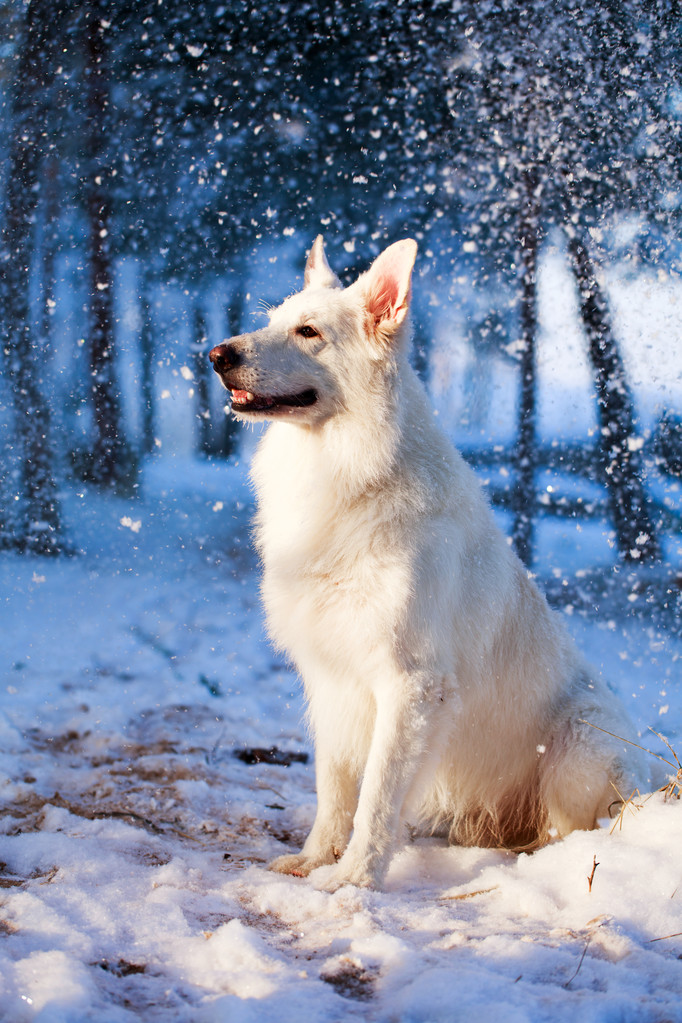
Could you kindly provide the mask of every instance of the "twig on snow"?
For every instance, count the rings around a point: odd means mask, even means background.
[[[573,975],[562,985],[566,990],[575,978],[578,974],[581,968],[590,943],[592,938],[592,933],[588,937],[584,947],[577,967]]]
[[[467,892],[459,894],[439,896],[439,901],[447,901],[451,900],[458,901],[470,899],[476,896],[489,893],[498,889],[498,884],[490,888]]]
[[[682,932],[677,932],[675,933],[651,939],[648,939],[646,943],[651,943],[669,939],[682,936]]]

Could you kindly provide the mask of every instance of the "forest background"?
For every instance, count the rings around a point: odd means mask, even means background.
[[[605,274],[614,263],[633,279],[649,270],[674,281],[680,264],[681,153],[680,18],[676,2],[449,2],[192,3],[170,0],[5,3],[0,8],[5,31],[0,52],[2,191],[2,380],[0,384],[0,546],[49,554],[70,548],[59,488],[73,478],[117,489],[134,487],[141,464],[185,434],[200,457],[227,458],[239,444],[205,360],[211,344],[254,323],[250,278],[257,267],[261,301],[281,298],[316,233],[325,233],[332,263],[349,281],[386,242],[410,234],[421,244],[415,358],[422,375],[442,392],[459,372],[476,401],[491,404],[491,380],[502,374],[514,411],[498,432],[480,408],[455,407],[445,425],[491,475],[492,500],[511,511],[510,531],[521,556],[531,564],[537,516],[608,516],[624,561],[657,562],[672,513],[644,484],[646,473],[679,473],[682,429],[675,403],[679,388],[640,415],[605,290]],[[538,264],[547,250],[560,251],[578,305],[594,409],[569,436],[538,436]],[[537,483],[539,472],[557,469],[600,486],[558,495]],[[180,373],[192,412],[177,409],[174,429],[162,404]]]
[[[681,818],[682,474],[682,17],[677,0],[213,0],[0,0],[0,1017],[19,1023],[170,1021],[448,1021],[682,1023]],[[305,880],[268,873],[270,859],[300,847],[315,815],[314,761],[298,679],[264,637],[249,525],[254,510],[247,469],[258,432],[235,428],[206,355],[223,338],[261,325],[266,308],[300,286],[306,250],[321,231],[333,269],[349,283],[385,245],[410,234],[420,245],[414,284],[414,358],[440,422],[482,478],[498,520],[586,656],[621,695],[646,752],[641,789],[614,795],[614,818],[528,856],[422,839],[397,848],[384,891],[323,889],[324,876]]]

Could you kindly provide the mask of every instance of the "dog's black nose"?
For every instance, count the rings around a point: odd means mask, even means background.
[[[220,374],[224,374],[231,369],[235,368],[240,362],[240,356],[234,345],[223,343],[213,348],[208,355],[215,371]]]

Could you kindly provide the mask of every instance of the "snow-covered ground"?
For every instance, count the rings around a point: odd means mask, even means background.
[[[135,500],[113,499],[74,489],[65,505],[82,553],[50,562],[5,555],[0,559],[0,639],[3,673],[0,701],[0,1017],[13,1023],[102,1021],[333,1021],[356,1018],[392,1021],[610,1021],[648,1023],[682,1020],[682,801],[637,797],[620,819],[527,856],[420,841],[397,852],[383,892],[344,888],[331,895],[317,888],[325,870],[307,881],[266,872],[267,860],[301,843],[315,811],[313,768],[297,681],[264,640],[247,525],[252,505],[244,465],[214,466],[167,460],[149,466]],[[603,527],[594,524],[581,535],[582,548],[558,525],[541,529],[539,571],[564,599],[566,621],[580,643],[624,695],[647,747],[666,757],[670,752],[648,727],[662,731],[681,752],[679,585],[670,566],[633,593],[632,580],[602,587],[610,568],[593,573]],[[234,751],[276,747],[285,763],[245,763]]]

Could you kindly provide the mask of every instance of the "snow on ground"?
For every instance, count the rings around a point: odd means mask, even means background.
[[[0,1016],[15,1023],[69,1021],[332,1021],[357,1018],[392,1021],[611,1021],[647,1023],[682,1020],[682,801],[642,796],[600,831],[575,834],[530,856],[448,847],[436,840],[415,842],[397,852],[383,892],[344,888],[331,895],[318,889],[326,870],[307,880],[269,874],[267,860],[301,843],[315,811],[313,770],[297,681],[264,640],[258,604],[256,567],[248,543],[249,494],[244,468],[168,462],[150,466],[136,500],[108,499],[77,489],[66,500],[82,553],[51,562],[5,555],[0,560],[0,641],[4,670],[0,701]],[[557,580],[549,570],[557,551],[570,561],[566,531],[548,527],[539,543],[549,586],[565,598],[567,624],[624,695],[648,747],[668,757],[668,750],[646,727],[660,729],[680,751],[682,641],[671,570],[634,591],[631,580],[612,589],[596,584],[612,572],[609,561],[595,574],[586,530],[579,562]],[[276,747],[285,763],[246,763],[234,751]]]

